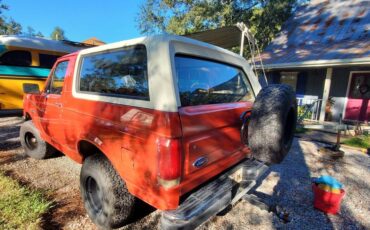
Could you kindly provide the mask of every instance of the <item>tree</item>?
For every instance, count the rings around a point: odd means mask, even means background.
[[[251,29],[262,48],[266,46],[280,29],[282,24],[289,18],[296,8],[298,4],[306,0],[147,0],[141,5],[138,17],[138,27],[141,33],[150,34],[163,32],[181,35],[217,28],[225,26],[234,25],[238,22],[244,22]]]
[[[65,35],[65,33],[63,29],[57,26],[56,26],[50,36],[52,38],[50,39],[57,40],[65,40],[67,39]]]
[[[36,37],[42,37],[43,39],[44,35],[39,31],[36,35]]]
[[[7,21],[4,25],[2,33],[8,35],[17,35],[22,34],[22,28],[21,24],[20,24],[13,19],[11,18],[8,23]]]
[[[11,35],[17,35],[22,34],[22,25],[14,20],[13,18],[7,19],[3,14],[3,12],[9,10],[9,9],[8,5],[2,3],[2,0],[0,0],[0,34]]]
[[[24,32],[24,35],[31,37],[44,37],[42,33],[39,31],[36,33],[36,30],[30,26],[29,27],[28,25],[27,30],[28,31]]]
[[[27,32],[25,32],[25,36],[26,35],[31,37],[36,35],[35,30],[30,26],[27,27]]]
[[[27,27],[27,31],[23,32],[22,27],[22,25],[14,20],[13,18],[7,19],[3,14],[4,11],[9,10],[9,7],[5,4],[2,3],[2,0],[0,0],[0,34],[11,35],[16,35],[23,34],[28,36],[32,36],[43,37],[42,33],[40,32],[36,33],[36,32],[33,28],[29,26]]]
[[[8,24],[7,26],[7,21],[5,17],[3,16],[3,12],[9,9],[10,8],[6,5],[2,3],[2,0],[0,0],[0,33],[3,34],[7,34],[5,33],[7,29]]]

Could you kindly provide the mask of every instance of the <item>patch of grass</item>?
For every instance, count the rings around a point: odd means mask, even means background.
[[[0,229],[40,229],[39,225],[41,220],[41,215],[46,212],[51,205],[51,203],[47,201],[41,192],[32,190],[24,186],[22,186],[15,180],[5,176],[3,172],[0,172]]]
[[[363,136],[359,136],[353,137],[349,139],[343,141],[343,145],[344,144],[355,147],[363,148],[368,149],[366,148],[370,148],[370,135],[361,135]]]
[[[297,134],[303,134],[307,132],[309,130],[301,126],[297,126],[295,132]]]

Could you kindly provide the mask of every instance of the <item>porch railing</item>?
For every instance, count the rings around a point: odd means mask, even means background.
[[[304,120],[310,120],[317,121],[319,120],[320,110],[322,102],[322,99],[313,99],[301,98],[297,98],[298,112],[298,122],[302,122]]]

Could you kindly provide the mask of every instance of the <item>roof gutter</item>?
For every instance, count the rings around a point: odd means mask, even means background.
[[[316,68],[321,67],[325,67],[346,66],[357,66],[370,65],[370,56],[365,58],[341,59],[327,60],[317,60],[313,61],[295,62],[288,63],[274,64],[264,64],[264,68],[267,70],[279,69],[296,68],[305,68],[316,67]],[[262,67],[259,65],[257,65],[257,68],[259,69]]]

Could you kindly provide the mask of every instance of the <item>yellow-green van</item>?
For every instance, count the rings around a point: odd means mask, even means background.
[[[43,89],[46,80],[51,68],[58,57],[87,47],[83,44],[66,41],[58,41],[42,38],[19,36],[10,36],[2,35],[0,38],[0,112],[3,111],[22,110],[23,102],[24,89],[27,88]]]

